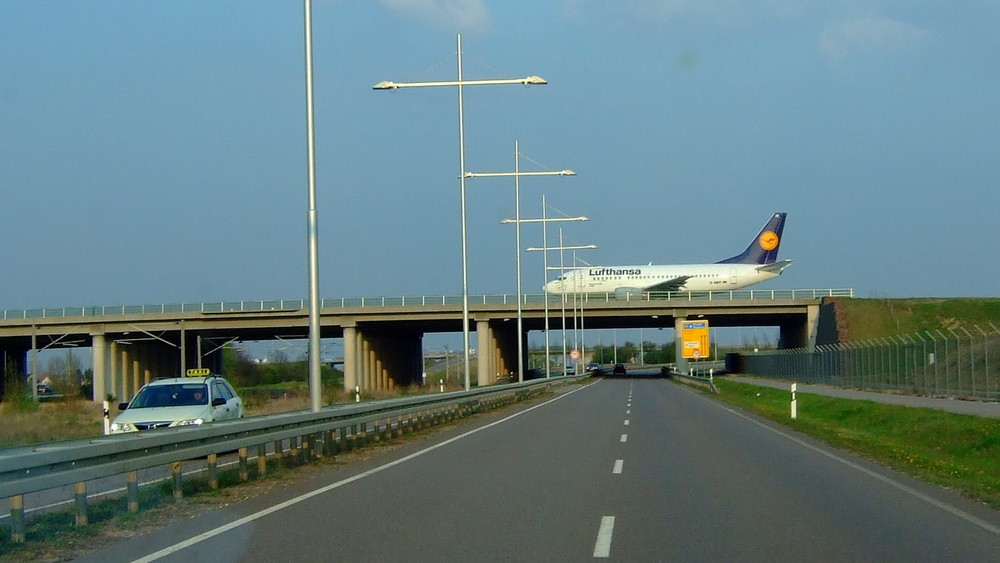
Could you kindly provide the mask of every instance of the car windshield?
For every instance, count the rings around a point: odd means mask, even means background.
[[[130,404],[129,408],[140,408],[182,406],[204,405],[208,403],[207,385],[200,383],[183,383],[179,384],[156,385],[144,387]]]

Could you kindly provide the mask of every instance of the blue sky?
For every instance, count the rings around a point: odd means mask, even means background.
[[[783,276],[758,288],[854,288],[857,296],[996,296],[1000,114],[997,110],[1000,5],[995,2],[648,0],[615,3],[586,0],[525,3],[473,0],[315,0],[314,9],[317,166],[322,297],[461,294],[457,112],[455,88],[373,91],[377,81],[454,80],[456,34],[462,33],[466,79],[541,75],[549,85],[470,87],[465,90],[467,168],[472,171],[511,171],[515,139],[521,144],[521,171],[573,168],[574,178],[522,178],[522,217],[539,217],[544,193],[552,215],[587,215],[591,222],[564,226],[566,244],[598,244],[580,257],[595,265],[711,262],[739,253],[773,211],[789,212],[780,257],[796,260]],[[0,309],[307,297],[306,178],[302,2],[291,1],[72,1],[8,0],[0,3],[0,259]],[[481,178],[468,181],[469,293],[514,293],[514,227],[499,222],[514,215],[513,181]],[[542,283],[541,255],[523,254],[525,291],[538,291]],[[541,246],[540,226],[525,225],[523,246]]]

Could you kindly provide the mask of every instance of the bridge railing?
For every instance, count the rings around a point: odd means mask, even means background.
[[[161,304],[12,309],[0,311],[0,320],[76,317],[118,316],[156,314],[297,311],[307,308],[308,300],[295,299],[291,300],[262,300]],[[585,303],[615,303],[625,301],[723,301],[793,299],[818,299],[824,297],[853,297],[853,289],[772,289],[705,292],[651,292],[619,295],[614,293],[600,294],[578,294]],[[334,298],[322,299],[322,308],[390,307],[462,305],[462,296],[383,296],[379,297]],[[470,296],[469,301],[471,305],[517,304],[516,294],[487,294]],[[542,294],[523,294],[521,303],[560,303],[563,296]]]

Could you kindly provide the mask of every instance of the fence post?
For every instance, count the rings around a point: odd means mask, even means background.
[[[961,342],[954,330],[949,328],[948,330],[956,340],[956,352],[957,356],[956,360],[957,372],[957,385],[956,394],[959,395],[963,394],[961,375],[962,375],[961,362]]]
[[[947,336],[939,330],[937,330],[938,333],[942,338],[944,342],[945,356],[944,362],[945,376],[945,395],[951,395],[950,384],[950,370],[949,372],[950,357]]]
[[[971,382],[971,394],[974,398],[976,396],[975,377],[975,370],[974,347],[973,335],[969,331],[963,327],[960,327],[962,331],[966,333],[969,338],[970,344],[970,366],[971,374],[970,372]]]

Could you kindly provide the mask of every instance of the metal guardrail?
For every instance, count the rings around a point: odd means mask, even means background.
[[[297,299],[293,300],[267,300],[211,302],[147,305],[95,306],[52,308],[12,309],[0,311],[0,320],[75,317],[119,316],[143,314],[255,312],[305,310],[308,306],[308,300]],[[797,299],[818,299],[824,297],[853,297],[853,289],[797,289],[777,290],[744,290],[709,292],[652,292],[619,296],[613,293],[601,294],[583,294],[579,296],[586,303],[615,303],[625,301],[719,301]],[[400,296],[396,297],[367,297],[322,299],[322,308],[391,307],[462,305],[462,296]],[[516,294],[470,295],[470,305],[517,304]],[[561,303],[561,296],[542,294],[523,294],[522,303]]]
[[[700,375],[695,375],[695,373],[701,373],[693,371],[690,373],[683,373],[675,371],[669,371],[669,377],[677,377],[688,380],[706,384],[714,394],[718,394],[718,388],[715,386],[713,374],[709,371],[707,376],[703,373]]]
[[[283,413],[233,421],[215,423],[198,428],[177,428],[98,437],[94,438],[29,446],[0,449],[0,498],[12,497],[201,457],[214,453],[229,451],[355,426],[366,428],[369,423],[425,410],[451,406],[477,404],[481,401],[568,381],[575,379],[560,377],[487,388],[366,403],[331,406],[316,412]]]

